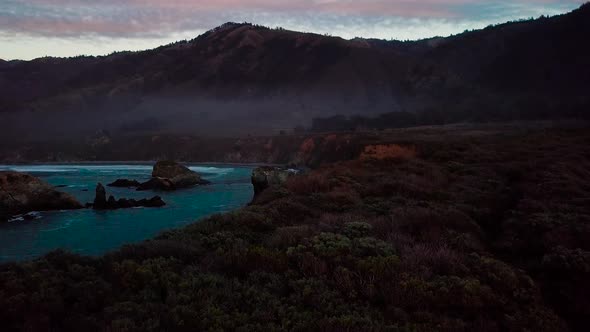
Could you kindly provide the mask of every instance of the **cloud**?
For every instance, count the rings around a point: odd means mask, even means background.
[[[228,21],[242,22],[246,21],[271,26],[280,26],[290,29],[332,34],[348,38],[357,36],[404,39],[416,39],[440,35],[446,35],[518,18],[563,13],[580,5],[584,0],[515,0],[511,1],[449,0],[236,0],[66,0],[1,0],[0,5],[0,57],[9,57],[5,47],[8,42],[17,48],[22,44],[19,40],[28,39],[48,40],[69,39],[91,43],[107,39],[116,40],[135,40],[134,45],[149,45],[163,40],[172,41],[176,38],[189,38]],[[112,50],[105,46],[105,54]],[[11,50],[11,54],[19,51]]]

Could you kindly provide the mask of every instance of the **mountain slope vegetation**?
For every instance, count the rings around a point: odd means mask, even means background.
[[[541,130],[461,127],[399,130],[380,135],[354,155],[318,167],[308,173],[290,178],[285,185],[270,187],[257,196],[251,205],[232,213],[213,216],[182,229],[169,231],[143,243],[130,245],[104,256],[93,258],[57,251],[34,261],[0,265],[0,320],[4,331],[28,330],[95,331],[293,330],[440,331],[585,331],[589,323],[589,207],[588,166],[590,155],[587,129],[547,129]]]
[[[571,13],[554,17],[503,24],[450,37],[407,42],[339,38],[263,27],[247,24],[228,23],[189,41],[180,42],[141,52],[120,52],[105,57],[43,58],[30,61],[13,61],[0,63],[0,117],[12,126],[2,134],[7,137],[29,138],[70,136],[102,129],[127,132],[138,131],[218,135],[259,134],[310,123],[312,118],[339,114],[371,116],[383,113],[402,111],[442,117],[445,122],[587,116],[588,94],[584,91],[590,82],[590,47],[584,41],[590,31],[590,5],[585,5]]]

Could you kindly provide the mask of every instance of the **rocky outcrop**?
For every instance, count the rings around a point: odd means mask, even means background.
[[[10,171],[2,171],[0,174],[0,221],[6,221],[10,216],[24,214],[33,211],[44,211],[57,210],[78,209],[83,207],[73,196],[59,191],[47,183],[29,174]]]
[[[197,173],[184,166],[172,161],[159,161],[153,166],[152,179],[139,185],[137,189],[138,191],[147,190],[158,190],[167,191],[191,187],[197,185],[202,185],[209,184],[210,182],[201,178],[201,176]]]
[[[106,195],[106,191],[103,185],[99,183],[96,188],[96,194],[93,206],[93,209],[98,210],[112,210],[125,208],[142,207],[161,207],[167,205],[160,196],[155,196],[149,199],[143,199],[139,200],[122,198],[117,200],[114,196],[110,195],[107,200]]]
[[[151,190],[162,191],[171,191],[176,189],[176,187],[172,181],[168,179],[162,178],[153,178],[141,184],[137,187],[138,192],[139,191]]]
[[[96,189],[95,193],[95,197],[93,205],[95,209],[99,209],[106,206],[107,204],[106,195],[106,191],[104,187],[101,183],[98,183]]]
[[[271,167],[265,166],[263,167],[259,167],[253,170],[251,179],[254,189],[255,197],[261,193],[266,189],[272,186],[278,186],[284,184],[290,176],[297,174],[298,172],[297,170],[277,167]]]
[[[154,165],[152,173],[152,177],[156,177],[167,178],[172,179],[178,176],[188,174],[195,173],[186,167],[173,161],[159,161]]]
[[[121,179],[117,179],[117,180],[107,185],[109,187],[132,188],[130,187],[138,187],[142,184],[139,181],[135,180]]]

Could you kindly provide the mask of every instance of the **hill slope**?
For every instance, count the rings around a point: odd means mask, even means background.
[[[413,112],[443,112],[449,121],[495,118],[513,118],[551,116],[567,116],[580,113],[589,101],[584,89],[590,82],[590,48],[583,40],[590,32],[590,6],[585,5],[570,14],[531,21],[511,23],[450,37],[411,42],[393,42],[360,39],[350,40],[242,24],[228,23],[187,42],[181,42],[142,52],[123,52],[104,57],[50,58],[0,63],[0,111],[2,119],[12,126],[3,136],[25,138],[65,136],[101,129],[127,131],[215,134],[263,133],[307,123],[314,117],[338,114],[356,114],[369,115],[402,110]]]
[[[4,331],[199,331],[204,330],[279,331],[586,331],[590,320],[590,226],[590,187],[587,180],[590,175],[590,132],[585,128],[577,129],[457,128],[432,128],[392,130],[362,141],[356,153],[289,179],[284,186],[266,188],[249,207],[230,213],[213,216],[182,229],[170,230],[149,241],[130,245],[101,257],[83,257],[56,251],[32,262],[0,265],[0,320]],[[337,140],[326,137],[325,143],[338,144]],[[324,153],[322,161],[335,161]]]

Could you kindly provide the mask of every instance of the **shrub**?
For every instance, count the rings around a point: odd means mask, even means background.
[[[380,144],[378,145],[370,145],[366,146],[360,156],[360,160],[377,160],[400,159],[411,159],[415,158],[417,154],[415,146],[403,146],[396,144]]]
[[[316,173],[312,174],[292,177],[287,181],[286,186],[291,192],[302,195],[305,194],[327,192],[330,190],[330,186],[328,178],[321,174]]]
[[[372,227],[370,224],[362,222],[348,222],[350,223],[345,223],[344,228],[344,234],[350,238],[358,238],[366,236],[368,236],[372,229]]]

